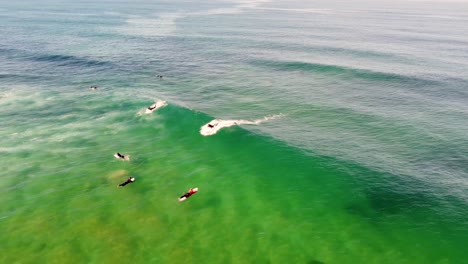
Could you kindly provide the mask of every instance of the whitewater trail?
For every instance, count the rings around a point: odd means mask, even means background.
[[[256,120],[252,121],[246,120],[239,119],[241,120],[229,120],[215,119],[206,124],[202,126],[200,130],[200,134],[204,136],[210,136],[216,134],[220,129],[237,125],[258,125],[263,122],[270,120],[276,119],[281,117],[284,115],[274,115],[272,116],[267,116],[261,119]]]

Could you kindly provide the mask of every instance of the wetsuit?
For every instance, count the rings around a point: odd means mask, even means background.
[[[183,197],[188,198],[196,192],[192,190],[194,189],[190,189],[189,192],[186,193],[180,197],[180,199],[185,198]]]
[[[129,178],[123,183],[119,184],[119,186],[124,186],[130,183],[133,183],[134,181],[134,179],[135,178],[131,177]]]

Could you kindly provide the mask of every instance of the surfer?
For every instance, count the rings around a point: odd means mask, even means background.
[[[90,89],[92,90],[96,90],[99,88],[96,86],[91,86]]]
[[[149,114],[155,111],[160,108],[165,107],[167,105],[166,101],[163,101],[157,100],[155,103],[145,109],[145,113],[148,114]]]
[[[118,152],[114,154],[114,157],[118,159],[125,160],[129,160],[129,156],[127,155],[128,156],[123,155]]]
[[[213,128],[219,124],[217,123],[213,124],[208,124],[209,129],[210,128]]]
[[[198,192],[198,188],[190,188],[187,193],[186,193],[179,198],[179,201],[183,201],[185,200],[197,192]]]
[[[134,177],[129,177],[126,181],[118,185],[118,187],[122,187],[130,183],[132,183],[136,180],[135,179]]]

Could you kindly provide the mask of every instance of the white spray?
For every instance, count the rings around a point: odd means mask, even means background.
[[[227,120],[215,119],[213,120],[201,127],[200,132],[201,135],[206,136],[210,136],[216,134],[220,129],[237,125],[257,125],[263,122],[274,119],[282,117],[282,115],[275,115],[271,116],[268,116],[261,119],[256,120],[252,121],[246,120]]]

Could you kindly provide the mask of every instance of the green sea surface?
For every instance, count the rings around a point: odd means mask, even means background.
[[[200,126],[212,120],[208,115],[170,104],[148,115],[141,114],[147,105],[135,98],[121,102],[104,91],[86,91],[84,95],[49,93],[37,93],[14,100],[15,104],[25,105],[9,118],[17,125],[8,126],[9,141],[3,140],[2,148],[12,148],[4,156],[1,199],[2,263],[119,263],[123,262],[188,263],[349,263],[363,261],[370,263],[447,263],[463,257],[464,230],[453,221],[439,216],[435,209],[443,207],[426,195],[393,191],[385,185],[399,184],[390,176],[331,158],[310,155],[276,140],[235,127],[222,129],[215,136],[205,137],[199,134]],[[176,199],[192,186],[201,190],[182,204]],[[115,159],[112,154],[117,151],[130,155],[130,162]],[[136,182],[123,188],[115,187],[130,176],[136,177]],[[44,103],[28,107],[30,98],[35,98]],[[62,105],[67,105],[67,113],[59,112]],[[34,116],[35,123],[26,121]]]
[[[392,3],[271,1],[215,2],[206,0],[193,5],[183,1],[142,1],[116,1],[75,2],[69,1],[1,2],[0,12],[0,55],[0,263],[412,263],[467,263],[468,211],[467,74],[466,9],[463,4]],[[213,135],[203,136],[200,128],[215,119],[231,122]],[[144,110],[158,100],[168,104],[147,115]],[[200,191],[181,203],[177,198],[196,186]],[[131,156],[129,162],[113,158],[115,152]],[[128,177],[135,177],[134,183],[118,188]]]

